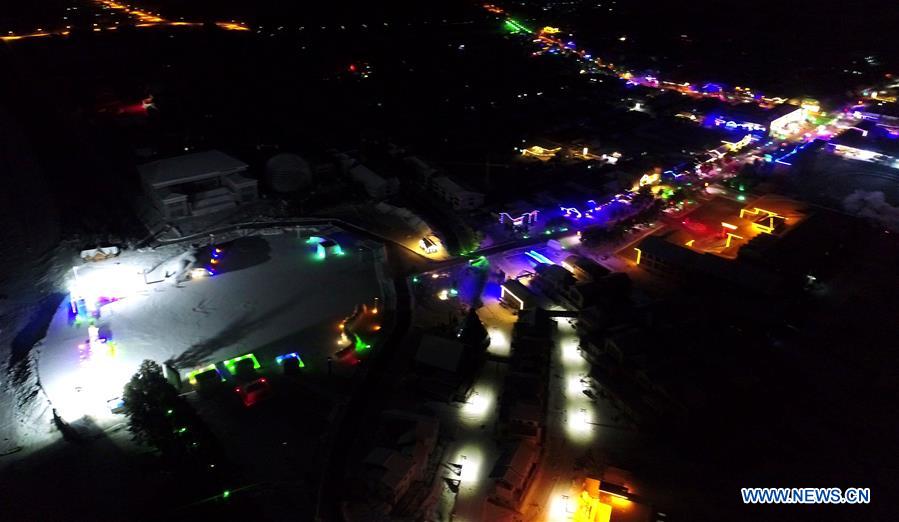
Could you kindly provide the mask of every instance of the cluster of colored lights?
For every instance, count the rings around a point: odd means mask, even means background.
[[[134,19],[134,27],[138,28],[153,27],[202,27],[204,23],[198,22],[170,21],[158,15],[130,7],[130,6],[109,0],[93,0],[96,4],[103,8],[120,12]],[[51,36],[70,36],[71,25],[66,25],[64,29],[50,30],[38,29],[32,33],[20,34],[10,33],[0,37],[0,41],[13,41]],[[233,21],[225,22],[215,22],[216,26],[224,30],[239,31],[249,31],[247,25]],[[117,24],[103,27],[94,22],[92,32],[115,31],[119,28]]]
[[[609,73],[625,81],[627,85],[640,85],[652,88],[676,91],[682,94],[701,97],[711,97],[727,100],[756,103],[760,106],[768,107],[786,102],[786,98],[776,97],[767,97],[748,88],[738,86],[728,92],[722,85],[714,83],[706,83],[700,90],[688,82],[681,83],[662,80],[652,74],[636,74],[612,63],[596,58],[585,50],[578,50],[573,41],[567,41],[554,37],[560,30],[554,27],[546,27],[538,33],[535,42],[540,40],[545,46],[543,51],[553,54],[563,53],[576,55],[579,59],[587,61],[591,66],[606,70]],[[506,30],[513,34],[521,34],[530,35],[535,32],[529,29],[513,18],[507,16],[503,23]],[[622,42],[627,38],[621,37]]]
[[[511,223],[515,227],[527,226],[533,224],[537,221],[539,214],[539,210],[533,210],[529,212],[526,212],[517,217],[512,217],[509,213],[503,212],[499,214],[499,224]]]
[[[809,141],[802,144],[798,145],[790,151],[776,158],[770,156],[766,156],[766,161],[771,161],[785,165],[790,166],[793,164],[787,161],[786,161],[805,149],[811,144],[815,141]]]
[[[596,213],[600,212],[612,204],[630,204],[630,201],[626,195],[622,194],[617,194],[609,200],[600,204],[593,200],[586,201],[586,208],[582,210],[574,207],[559,206],[563,216],[573,219],[578,220],[583,218],[588,219],[595,219]],[[560,231],[564,231],[568,229],[563,230],[561,228]]]
[[[253,353],[249,353],[244,355],[238,356],[221,362],[227,369],[231,375],[236,375],[237,365],[241,360],[253,360],[253,369],[258,369],[262,367]],[[214,362],[201,367],[193,370],[187,373],[187,378],[191,384],[196,385],[197,383],[196,376],[202,373],[210,371],[215,371],[223,383],[226,380]],[[276,356],[275,360],[278,365],[282,365],[285,360],[293,358],[297,360],[300,368],[306,367],[298,352],[290,352]]]
[[[217,268],[221,261],[221,257],[223,250],[218,247],[214,247],[210,254],[210,258],[209,263],[206,267],[206,271],[209,276],[213,276],[217,274]]]
[[[95,355],[104,355],[111,358],[116,356],[117,352],[117,347],[116,343],[108,339],[99,337],[99,328],[92,325],[88,327],[89,337],[88,342],[79,344],[78,346],[79,354],[79,360],[82,365],[88,365]]]

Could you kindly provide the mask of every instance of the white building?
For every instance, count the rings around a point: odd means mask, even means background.
[[[425,472],[437,442],[439,430],[439,424],[436,419],[402,411],[388,410],[381,414],[382,429],[386,424],[391,426],[390,432],[398,431],[396,439],[385,446],[377,446],[370,450],[363,462],[369,490],[378,497],[392,506],[407,492],[412,484],[425,479]]]
[[[349,176],[356,182],[362,185],[368,195],[373,198],[380,199],[384,199],[397,193],[399,189],[399,180],[395,178],[386,179],[371,170],[362,164],[357,164],[349,168]]]
[[[410,168],[414,175],[415,183],[422,188],[430,188],[431,179],[437,176],[437,170],[418,157],[416,156],[408,156],[402,161]]]
[[[431,179],[431,190],[442,199],[451,205],[454,210],[472,210],[478,208],[484,204],[484,194],[478,192],[467,190],[448,177],[444,176],[438,176]]]
[[[364,460],[370,485],[378,495],[391,505],[395,504],[408,490],[411,483],[416,477],[416,467],[413,458],[395,450],[381,447],[376,447],[371,450]]]
[[[160,212],[165,220],[174,220],[187,217],[205,215],[228,209],[256,200],[258,196],[257,181],[242,175],[249,167],[243,162],[216,150],[193,153],[146,163],[138,167],[144,189],[153,204]]]
[[[494,481],[492,497],[499,502],[511,507],[518,508],[529,486],[536,471],[539,458],[539,449],[528,441],[517,441],[513,446],[506,450],[497,462],[490,476]]]

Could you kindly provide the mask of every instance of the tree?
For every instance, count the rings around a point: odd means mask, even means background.
[[[461,331],[460,340],[463,344],[474,347],[485,348],[489,342],[488,332],[482,323],[474,308],[471,308],[468,313],[463,323]]]
[[[220,447],[211,432],[190,404],[179,396],[178,392],[165,378],[161,367],[153,361],[145,360],[125,388],[123,393],[125,413],[129,420],[129,428],[135,441],[156,447],[161,452],[163,459],[177,473],[184,473],[183,478],[197,479],[200,472],[203,480],[196,480],[190,487],[191,495],[209,495],[215,492],[220,492],[234,479],[231,467],[224,458]]]
[[[164,456],[181,465],[195,464],[219,461],[219,450],[211,432],[190,404],[180,397],[177,390],[165,379],[161,367],[153,361],[145,360],[125,388],[123,395],[125,413],[129,420],[129,428],[135,441],[153,446],[160,450]]]
[[[125,387],[123,396],[125,413],[129,420],[129,428],[135,441],[141,443],[149,444],[163,449],[175,439],[171,423],[166,415],[179,400],[177,392],[173,386],[167,382],[159,365],[152,360],[146,360],[141,363],[140,368]]]

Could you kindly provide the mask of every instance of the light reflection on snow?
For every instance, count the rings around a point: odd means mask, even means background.
[[[500,328],[492,327],[487,330],[490,338],[490,344],[488,348],[488,352],[493,355],[504,357],[509,357],[511,354],[511,345],[509,335]]]
[[[475,425],[484,423],[487,419],[495,400],[493,392],[485,387],[475,388],[475,390],[461,408],[462,419],[466,424]]]

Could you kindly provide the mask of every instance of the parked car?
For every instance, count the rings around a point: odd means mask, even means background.
[[[245,407],[251,407],[269,398],[274,394],[270,383],[264,376],[250,382],[235,387],[235,391],[241,399]]]

